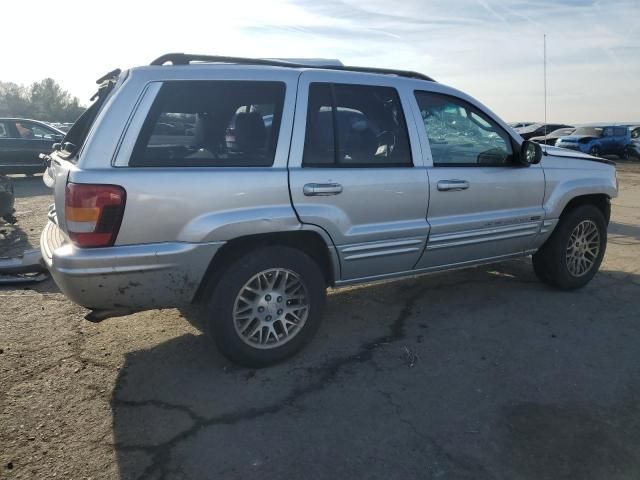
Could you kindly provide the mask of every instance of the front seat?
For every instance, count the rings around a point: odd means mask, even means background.
[[[378,140],[368,121],[365,117],[351,119],[347,136],[344,142],[343,152],[350,157],[349,163],[369,164],[375,162],[375,155],[378,148]]]
[[[265,154],[266,138],[267,134],[262,115],[259,111],[253,111],[251,112],[244,112],[236,114],[235,125],[236,150],[247,155]]]

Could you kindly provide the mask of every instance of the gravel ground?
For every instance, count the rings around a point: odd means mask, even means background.
[[[345,478],[522,479],[639,479],[640,471],[640,164],[620,164],[621,197],[615,199],[607,255],[600,274],[584,289],[569,293],[556,292],[535,280],[529,259],[378,285],[331,291],[324,323],[313,343],[301,354],[282,365],[259,371],[237,368],[222,358],[177,310],[148,311],[95,324],[82,320],[86,310],[67,301],[50,281],[30,287],[0,287],[0,478],[150,479]],[[36,245],[51,199],[40,178],[16,178],[17,227],[0,226],[0,253],[9,256]]]

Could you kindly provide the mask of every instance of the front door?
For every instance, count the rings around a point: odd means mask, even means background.
[[[416,92],[415,96],[432,157],[425,159],[434,166],[428,168],[430,191],[428,218],[431,228],[426,250],[416,268],[440,267],[495,259],[523,253],[533,247],[535,235],[539,233],[544,217],[543,201],[545,184],[543,171],[540,165],[525,167],[513,162],[519,147],[505,130],[477,107],[457,97],[430,92]]]
[[[339,255],[342,280],[370,277],[411,270],[423,251],[429,230],[427,221],[428,183],[421,156],[417,130],[414,123],[406,121],[405,112],[410,111],[409,96],[393,87],[392,79],[374,78],[365,74],[353,74],[345,84],[345,76],[331,72],[312,71],[301,74],[291,152],[289,162],[291,199],[301,222],[317,225],[324,229],[332,239]]]

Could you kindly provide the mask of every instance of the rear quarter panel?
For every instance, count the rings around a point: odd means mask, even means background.
[[[289,199],[287,164],[299,72],[288,69],[269,69],[232,66],[217,67],[193,65],[188,68],[147,67],[131,71],[127,80],[102,111],[80,155],[79,168],[71,171],[69,177],[70,182],[113,184],[122,186],[127,192],[125,212],[116,243],[120,245],[176,241],[195,242],[225,241],[242,235],[296,230],[301,228]],[[280,81],[286,84],[284,107],[273,167],[129,167],[128,163],[141,127],[162,82],[177,80],[229,80]]]

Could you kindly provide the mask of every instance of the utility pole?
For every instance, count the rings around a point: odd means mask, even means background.
[[[546,145],[547,125],[547,70],[546,47],[546,32],[543,36],[543,59],[544,67],[543,65],[544,74],[543,72],[544,80],[543,78],[544,86],[544,121],[545,125],[544,129],[545,135],[545,143]]]

